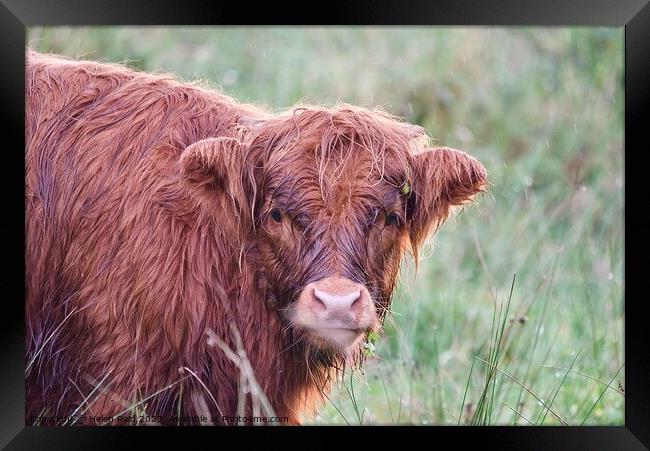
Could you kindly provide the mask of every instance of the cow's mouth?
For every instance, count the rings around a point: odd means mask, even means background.
[[[333,349],[343,351],[347,350],[355,346],[365,334],[365,329],[358,329],[343,327],[326,327],[316,327],[306,329],[306,333],[312,341],[320,347]]]

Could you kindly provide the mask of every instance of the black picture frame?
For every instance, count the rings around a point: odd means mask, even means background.
[[[34,0],[0,0],[0,115],[3,128],[2,213],[0,217],[0,234],[3,238],[2,305],[0,343],[2,356],[0,394],[3,417],[0,423],[0,445],[10,449],[123,449],[131,447],[150,449],[153,442],[193,446],[195,438],[214,446],[226,446],[218,434],[236,434],[239,440],[253,432],[268,435],[270,440],[279,440],[276,434],[322,434],[324,440],[304,438],[317,446],[338,446],[342,439],[333,439],[330,429],[315,427],[287,428],[200,428],[55,428],[24,426],[24,283],[24,197],[24,114],[24,72],[26,27],[41,25],[205,25],[274,23],[280,25],[473,25],[606,26],[625,27],[625,229],[625,346],[626,380],[625,425],[618,427],[459,427],[407,428],[406,444],[417,443],[412,434],[426,434],[432,437],[419,437],[417,442],[434,445],[440,443],[465,444],[467,440],[501,449],[647,449],[650,444],[650,350],[650,328],[646,325],[644,263],[649,260],[648,233],[650,226],[645,210],[643,186],[647,176],[643,153],[649,146],[643,138],[650,105],[650,5],[647,0],[548,0],[541,2],[514,0],[485,1],[475,0],[399,2],[395,1],[359,1],[352,4],[345,3],[280,7],[270,2],[260,5],[231,2],[114,0],[110,2],[75,0],[56,1]],[[364,443],[390,436],[406,428],[372,427],[372,432],[363,435]],[[347,434],[364,433],[364,429],[335,428],[334,432]]]

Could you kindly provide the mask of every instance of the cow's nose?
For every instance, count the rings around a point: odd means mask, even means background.
[[[316,301],[320,303],[329,313],[339,312],[343,313],[354,309],[355,304],[358,303],[361,296],[361,290],[357,289],[343,294],[338,294],[315,288],[313,294]]]
[[[362,314],[368,307],[369,294],[367,290],[364,286],[344,277],[330,277],[310,284],[308,293],[313,309],[321,319],[329,322],[333,326],[339,324],[346,327],[356,322]]]
[[[379,327],[379,323],[374,302],[367,287],[346,277],[340,276],[332,276],[311,282],[304,287],[292,308],[288,309],[288,318],[295,326],[308,332],[308,336],[319,346],[332,347],[339,349],[346,349],[358,342],[367,330],[374,330]]]

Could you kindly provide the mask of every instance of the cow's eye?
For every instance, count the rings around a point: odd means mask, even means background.
[[[280,223],[282,220],[282,215],[281,211],[277,209],[273,209],[270,213],[271,218],[277,223]]]
[[[385,220],[385,225],[388,226],[397,226],[399,222],[399,216],[395,213],[391,213],[389,214],[388,214]]]

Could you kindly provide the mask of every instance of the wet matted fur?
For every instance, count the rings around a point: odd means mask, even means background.
[[[366,332],[381,330],[404,252],[414,252],[448,216],[452,207],[464,204],[488,185],[484,166],[462,151],[429,147],[426,131],[383,112],[341,104],[330,108],[300,105],[278,114],[240,103],[219,93],[164,76],[132,71],[122,66],[70,60],[29,51],[26,72],[26,418],[47,414],[46,424],[62,423],[55,417],[83,413],[85,417],[145,412],[162,423],[183,424],[171,416],[205,414],[229,425],[223,415],[273,413],[296,423],[318,405],[337,371],[362,360],[359,344],[343,351],[315,344],[291,320],[298,295],[307,283],[337,275],[366,286],[377,310]]]

